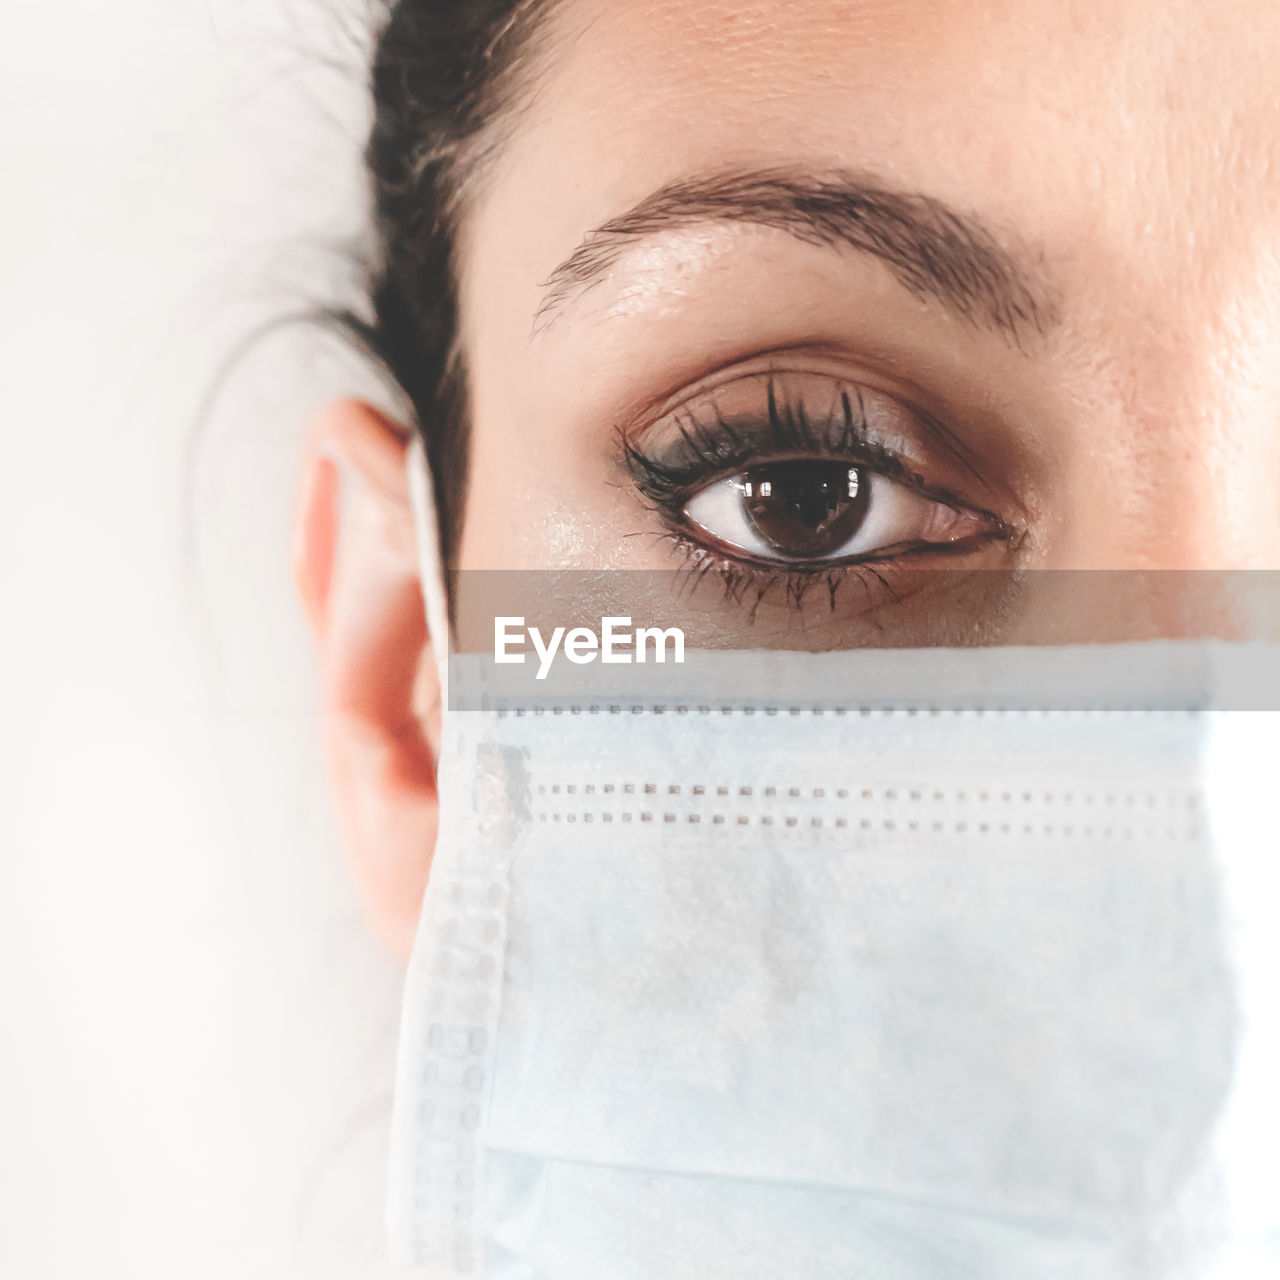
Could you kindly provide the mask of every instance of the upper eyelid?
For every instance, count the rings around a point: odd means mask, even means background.
[[[1003,462],[992,474],[992,458],[975,449],[961,410],[959,422],[951,422],[952,411],[937,404],[937,396],[894,371],[865,366],[849,351],[827,342],[789,343],[740,354],[703,373],[698,380],[628,407],[624,416],[615,419],[614,432],[623,444],[615,456],[625,460],[634,441],[644,452],[644,442],[674,416],[726,394],[744,383],[754,383],[764,378],[809,379],[849,388],[878,402],[890,404],[913,424],[910,435],[923,443],[921,452],[930,463],[957,477],[957,489],[982,496],[977,502],[953,493],[953,499],[975,510],[988,512],[992,503],[1013,514],[1013,521],[1001,520],[1008,528],[1025,527],[1032,517],[1025,495],[1010,484]],[[906,459],[915,455],[907,450],[894,450]]]
[[[925,484],[901,456],[867,441],[859,446],[844,449],[826,448],[804,452],[790,452],[753,447],[736,457],[732,456],[715,463],[691,463],[682,469],[663,459],[632,457],[643,468],[649,468],[649,478],[659,468],[673,472],[682,471],[690,484],[702,487],[733,475],[749,466],[761,466],[797,457],[808,458],[827,456],[861,466],[931,496],[940,492]],[[945,494],[940,500],[958,501],[953,495]],[[633,479],[640,479],[633,468]]]
[[[645,448],[660,420],[635,437],[619,430],[625,466],[634,482],[651,497],[671,497],[681,482],[706,484],[730,474],[752,461],[780,460],[788,456],[811,457],[821,455],[844,458],[925,492],[930,491],[902,453],[875,440],[867,418],[863,388],[834,379],[838,392],[831,405],[840,404],[839,421],[833,412],[813,415],[799,399],[778,396],[776,375],[767,373],[751,376],[766,378],[763,409],[726,416],[712,400],[708,420],[701,420],[687,405],[666,415],[676,426],[677,436],[662,448]],[[936,491],[940,500],[957,502],[956,496]]]
[[[702,372],[698,377],[667,388],[660,394],[642,398],[627,406],[615,428],[629,438],[640,438],[678,412],[702,401],[721,394],[744,382],[754,382],[764,378],[812,377],[832,382],[859,385],[860,378],[846,369],[850,354],[827,343],[802,344],[787,342],[770,347],[741,352]],[[898,400],[904,397],[885,389],[875,392]],[[809,367],[811,362],[842,367]],[[790,365],[787,360],[804,362]]]

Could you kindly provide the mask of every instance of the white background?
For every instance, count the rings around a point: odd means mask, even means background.
[[[316,330],[295,327],[261,339],[225,378],[219,367],[262,322],[343,296],[364,202],[358,163],[364,116],[359,5],[329,0],[5,0],[0,11],[0,746],[0,1275],[7,1277],[350,1277],[380,1275],[383,1158],[400,978],[364,936],[346,881],[318,756],[310,651],[290,585],[288,524],[304,420],[327,395],[361,385],[359,368]]]

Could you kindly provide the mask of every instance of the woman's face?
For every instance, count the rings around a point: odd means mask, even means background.
[[[719,643],[781,643],[802,630],[806,647],[976,633],[998,616],[1012,638],[1064,616],[954,582],[1012,582],[1003,575],[948,575],[945,595],[919,585],[937,569],[1245,569],[1280,565],[1280,104],[1274,73],[1280,10],[1271,0],[953,0],[746,0],[560,0],[539,43],[531,102],[505,119],[503,139],[474,191],[460,242],[461,319],[473,417],[459,568],[694,569],[733,587],[706,608]],[[1186,614],[1150,584],[1125,612],[1174,631]],[[1245,624],[1218,600],[1210,628],[1237,632]],[[881,605],[916,598],[920,606],[885,615]]]
[[[1280,567],[1280,100],[1275,74],[1280,4],[1258,0],[552,0],[532,56],[531,100],[505,114],[468,195],[459,244],[461,331],[471,409],[469,475],[456,563],[461,569],[509,569],[552,624],[575,623],[574,575],[535,570],[643,571],[587,575],[602,609],[684,627],[691,645],[798,648],[1278,633],[1265,575],[1215,572]],[[403,435],[367,406],[345,401],[318,422],[298,520],[297,580],[318,639],[330,769],[358,880],[375,927],[399,955],[408,955],[435,837],[439,707],[423,616],[405,481]],[[465,584],[455,579],[460,647],[468,648]],[[493,611],[480,604],[476,648],[490,645]]]

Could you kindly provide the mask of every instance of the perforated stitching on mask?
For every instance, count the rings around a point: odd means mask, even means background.
[[[1134,839],[1135,835],[1147,840],[1194,841],[1200,838],[1200,829],[1194,824],[1183,827],[1107,827],[1099,830],[1091,826],[1048,823],[998,824],[934,820],[928,828],[935,833],[950,832],[959,836],[974,831],[984,835],[1036,834],[1074,838]],[[660,815],[664,824],[700,825],[706,820],[713,825],[726,825],[774,827],[779,825],[786,829],[846,829],[851,824],[846,816],[827,819],[814,815],[805,822],[799,815],[750,814],[692,813],[682,815],[666,812]],[[559,811],[538,811],[538,821],[555,823],[630,822],[653,823],[658,816],[652,811],[643,811],[563,813]],[[915,820],[904,822],[889,818],[878,819],[861,818],[856,825],[863,831],[878,829],[891,833],[901,829],[918,832],[923,824]]]
[[[766,703],[722,704],[589,704],[551,705],[550,714],[560,716],[567,710],[573,715],[599,716],[688,714],[735,716],[811,715],[908,717],[931,716],[1028,719],[1048,716],[1082,718],[1110,718],[1135,715],[1196,717],[1204,714],[1200,709],[1152,706],[1134,707],[1016,707],[902,706],[859,704],[772,704]],[[526,705],[514,702],[500,702],[495,709],[497,717],[544,716],[549,709],[543,704]]]
[[[1003,792],[994,796],[987,791],[971,792],[965,788],[948,791],[934,789],[927,794],[922,788],[909,788],[904,792],[898,787],[861,788],[856,795],[863,802],[886,801],[896,803],[969,803],[992,806],[1013,804],[1052,803],[1158,808],[1162,806],[1196,808],[1199,800],[1195,794],[1179,790],[1166,792],[1142,791],[1091,793],[1079,796],[1073,791]],[[826,799],[830,790],[826,787],[804,788],[774,783],[758,788],[763,798]],[[625,794],[664,794],[684,796],[687,784],[647,782],[641,783],[622,783],[620,789]],[[700,783],[687,785],[688,795],[701,797],[712,791],[722,797],[735,792],[740,797],[752,797],[758,789],[750,785],[731,786],[719,783],[712,788]],[[540,783],[537,789],[539,795],[576,794],[576,784]],[[605,794],[614,794],[619,784],[603,783],[599,789]],[[832,794],[843,800],[852,795],[849,788],[837,788]],[[595,783],[583,786],[584,794],[594,794]]]

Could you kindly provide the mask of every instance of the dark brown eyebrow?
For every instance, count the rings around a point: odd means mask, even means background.
[[[932,297],[971,322],[989,326],[1017,344],[1027,333],[1043,333],[1057,318],[1046,291],[984,222],[927,195],[891,190],[844,172],[815,175],[782,170],[738,170],[684,179],[662,187],[623,214],[592,230],[546,280],[544,296],[535,317],[535,332],[544,329],[565,305],[595,284],[635,243],[654,235],[707,222],[751,224],[779,229],[806,243],[825,248],[850,249],[879,258],[907,290],[917,298]]]

